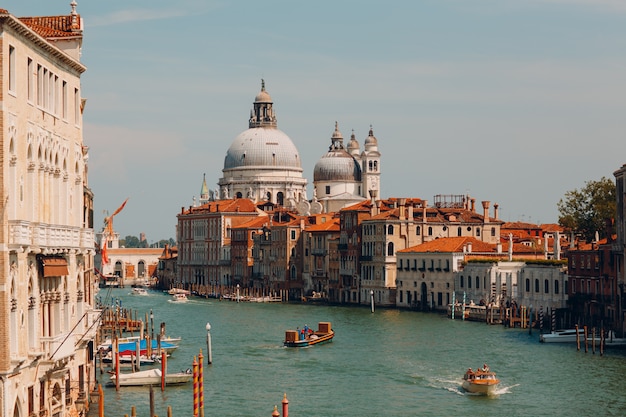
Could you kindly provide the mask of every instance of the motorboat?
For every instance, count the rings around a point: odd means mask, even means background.
[[[576,342],[578,336],[578,340],[584,340],[585,335],[584,328],[579,328],[577,329],[572,329],[558,330],[548,333],[540,334],[539,338],[540,342],[547,343],[571,343]]]
[[[184,303],[188,301],[187,295],[183,293],[176,293],[172,295],[171,302],[180,303]]]
[[[178,288],[170,288],[172,289],[168,290],[168,294],[173,295],[179,294],[190,295],[190,291]]]
[[[490,371],[489,367],[485,364],[483,367],[474,371],[470,368],[465,372],[463,379],[462,388],[466,391],[471,393],[487,395],[492,395],[496,393],[497,387],[500,381],[499,380],[494,372]]]
[[[161,369],[156,368],[147,370],[130,373],[119,373],[119,386],[137,386],[160,385],[162,380],[162,373]],[[165,384],[168,385],[184,384],[190,382],[194,375],[189,371],[182,372],[165,374]],[[117,380],[116,375],[112,375],[108,385],[117,385]]]
[[[127,338],[123,341],[118,340],[118,351],[120,355],[137,355],[137,342],[139,342],[139,355],[147,355],[147,343],[145,339],[133,338]],[[161,341],[160,344],[160,348],[168,354],[170,354],[179,347],[177,344]],[[108,340],[97,348],[107,352],[112,350],[113,344]],[[157,352],[159,348],[159,342],[156,340],[152,340],[151,345],[151,352]]]
[[[334,336],[334,331],[331,327],[331,322],[320,322],[318,325],[318,330],[314,331],[305,325],[303,329],[293,330],[287,330],[285,336],[284,346],[289,347],[304,347],[331,342]]]
[[[132,290],[131,294],[134,295],[141,295],[143,296],[148,295],[148,292],[146,288],[140,287],[133,287]]]

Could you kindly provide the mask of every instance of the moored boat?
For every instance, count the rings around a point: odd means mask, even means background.
[[[489,367],[485,364],[482,369],[480,368],[474,371],[470,367],[466,372],[463,378],[462,388],[466,391],[471,393],[489,395],[495,394],[499,381],[495,373],[490,371]]]
[[[158,368],[130,373],[119,373],[119,386],[136,386],[157,385],[161,384],[162,371]],[[193,376],[191,372],[186,371],[184,372],[165,374],[165,384],[168,385],[182,384],[190,382]],[[116,385],[117,380],[116,375],[112,375],[108,385]]]
[[[334,331],[331,327],[331,322],[318,322],[318,331],[314,331],[306,326],[302,329],[294,330],[286,330],[285,337],[284,346],[289,347],[304,347],[331,342],[334,336]]]
[[[577,334],[579,339],[580,340],[584,340],[584,328],[579,328],[577,329],[573,329],[557,330],[550,333],[540,334],[539,338],[540,342],[547,343],[571,343],[577,341]]]

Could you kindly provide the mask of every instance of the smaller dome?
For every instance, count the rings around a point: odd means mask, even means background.
[[[347,148],[348,152],[353,155],[358,155],[359,153],[359,145],[354,133],[354,131],[352,131],[351,137]]]
[[[316,164],[314,168],[314,182],[325,181],[336,181],[361,182],[361,168],[357,161],[349,154],[344,149],[330,151],[321,158]]]
[[[272,101],[271,97],[267,91],[265,89],[265,85],[264,80],[262,80],[262,84],[261,91],[257,95],[255,98],[255,103],[272,103]]]
[[[364,143],[365,148],[366,147],[373,146],[377,146],[377,140],[373,133],[373,128],[370,126],[369,134]]]

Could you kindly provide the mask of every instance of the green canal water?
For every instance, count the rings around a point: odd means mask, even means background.
[[[126,288],[99,292],[103,301],[107,296],[121,300],[122,307],[134,310],[142,318],[153,309],[155,330],[165,321],[167,336],[182,336],[179,347],[168,361],[168,371],[175,372],[189,368],[201,349],[205,357],[204,384],[205,416],[237,416],[270,417],[275,404],[280,410],[284,392],[289,399],[289,413],[291,417],[356,416],[619,416],[626,416],[626,396],[624,392],[626,372],[626,351],[579,352],[574,345],[540,344],[537,332],[456,320],[433,314],[379,309],[372,313],[369,308],[269,303],[241,303],[191,297],[188,303],[170,303],[168,295],[152,292],[147,296],[135,296]],[[149,388],[105,387],[105,416],[110,417],[131,415],[131,405],[136,407],[138,416],[149,416]],[[285,330],[308,325],[316,329],[319,321],[330,321],[336,333],[333,343],[307,348],[289,349],[282,346]],[[154,389],[155,414],[165,416],[170,405],[174,416],[191,416],[193,412],[193,386],[189,385]],[[487,397],[464,393],[460,387],[465,369],[481,366],[486,361],[501,381],[497,396]],[[207,366],[207,322],[211,324],[212,364]],[[109,377],[97,375],[103,386]]]

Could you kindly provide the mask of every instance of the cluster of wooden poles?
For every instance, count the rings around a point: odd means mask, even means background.
[[[596,340],[600,341],[599,342],[599,347],[600,355],[603,355],[604,351],[605,343],[605,332],[601,329],[599,333],[599,339],[596,338],[596,331],[595,327],[591,329],[591,337],[589,337],[589,332],[587,326],[583,326],[584,332],[583,340],[585,353],[587,353],[589,349],[589,342],[591,342],[591,350],[594,355],[596,351]],[[581,347],[581,343],[579,331],[579,326],[575,325],[576,332],[576,336],[577,350],[580,351]]]

